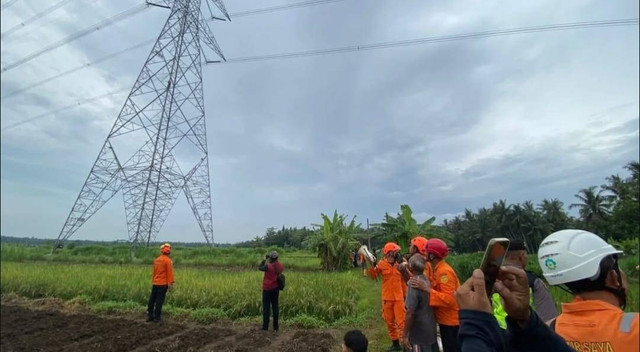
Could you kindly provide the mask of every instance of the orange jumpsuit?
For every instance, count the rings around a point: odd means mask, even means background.
[[[152,285],[164,286],[175,283],[173,271],[172,260],[166,255],[161,255],[155,259],[153,265]]]
[[[369,269],[369,273],[372,279],[376,279],[380,274],[382,277],[382,295],[383,317],[386,323],[389,335],[392,340],[400,340],[404,331],[405,311],[405,306],[404,302],[406,289],[406,284],[402,279],[401,273],[397,269],[397,264],[390,264],[387,260],[382,260],[374,267]]]
[[[439,324],[450,326],[459,326],[458,312],[459,307],[453,295],[460,285],[457,275],[451,266],[442,259],[431,271],[430,281],[432,289],[430,295],[430,304],[433,308],[436,319]]]
[[[556,318],[555,331],[566,340],[567,344],[579,352],[592,351],[636,352],[640,350],[639,341],[639,313],[624,313],[620,308],[599,300],[584,300],[577,297],[570,303],[562,303],[562,313]]]

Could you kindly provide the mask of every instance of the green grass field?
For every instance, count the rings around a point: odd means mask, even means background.
[[[136,254],[136,258],[132,259],[128,245],[93,245],[59,249],[54,255],[50,254],[51,247],[47,246],[33,246],[14,244],[1,244],[0,253],[3,261],[39,261],[96,264],[151,264],[158,253],[158,249],[154,247],[150,248],[140,248]],[[282,263],[288,268],[303,270],[316,270],[320,268],[320,259],[314,254],[306,251],[288,250],[280,248],[219,248],[197,247],[181,247],[177,246],[172,248],[172,256],[175,265],[192,266],[207,266],[255,269],[266,253],[273,249],[280,253]]]
[[[137,258],[132,260],[127,246],[90,246],[66,248],[51,256],[47,246],[3,245],[1,247],[1,283],[0,290],[3,295],[17,295],[29,298],[53,297],[84,305],[98,312],[110,313],[121,312],[136,312],[143,316],[150,289],[151,264],[157,249],[140,249]],[[166,310],[168,314],[205,324],[220,320],[253,323],[259,323],[261,314],[261,289],[262,273],[255,268],[268,248],[183,248],[177,247],[173,252],[177,282],[174,291],[168,295]],[[312,252],[279,250],[286,269],[287,286],[281,297],[281,313],[283,325],[311,328],[363,328],[374,347],[389,344],[380,307],[380,283],[361,276],[358,269],[337,274],[319,271],[319,260]],[[630,295],[626,311],[638,311],[639,285],[635,268],[639,260],[637,255],[623,258],[620,263],[621,268],[630,275]],[[463,282],[480,263],[482,252],[447,258]],[[571,300],[571,296],[558,288],[552,287],[551,291],[558,305]],[[529,256],[529,269],[541,273],[534,256]]]

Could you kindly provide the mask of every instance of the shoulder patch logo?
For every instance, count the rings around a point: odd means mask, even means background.
[[[440,278],[440,282],[444,284],[446,284],[448,281],[448,277],[446,275],[442,275]]]

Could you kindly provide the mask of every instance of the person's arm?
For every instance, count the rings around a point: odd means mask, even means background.
[[[508,315],[506,319],[507,325],[507,345],[510,350],[524,352],[544,351],[565,352],[575,352],[575,350],[568,345],[563,338],[551,330],[535,312],[530,311],[530,318],[526,321],[518,321]]]
[[[438,276],[434,278],[438,281],[438,290],[432,289],[430,291],[430,300],[429,304],[433,307],[445,307],[454,308],[458,306],[454,297],[454,293],[456,292],[457,280],[456,276],[449,272]]]
[[[475,269],[471,277],[455,292],[455,298],[460,307],[459,316],[460,325],[458,337],[461,352],[501,352],[505,351],[502,332],[495,318],[492,314],[492,310],[485,287],[484,275],[481,270]]]
[[[502,332],[494,316],[486,312],[466,309],[461,309],[459,312],[460,327],[459,328],[458,339],[460,346],[461,352],[501,352],[506,351],[504,344]]]
[[[386,265],[382,262],[380,262],[370,268],[369,269],[369,275],[371,279],[376,280],[379,275],[384,275],[389,273],[393,270],[394,270],[392,266],[390,265]]]
[[[536,312],[543,321],[548,321],[558,316],[557,308],[555,302],[545,286],[543,281],[538,278],[535,280],[533,289],[534,303]]]
[[[403,334],[402,343],[404,345],[405,349],[410,351],[411,349],[411,344],[409,338],[409,333],[411,329],[414,319],[415,311],[414,309],[410,309],[406,309],[405,317],[404,330]]]
[[[170,288],[172,288],[175,281],[174,277],[172,261],[171,260],[167,260],[166,267],[167,276],[168,286]]]
[[[261,271],[262,271],[266,272],[267,270],[267,266],[266,259],[264,259],[264,261],[263,259],[259,265],[258,269]]]
[[[397,269],[400,273],[404,282],[407,283],[412,276],[407,267],[408,267],[408,263],[405,262],[397,266]]]

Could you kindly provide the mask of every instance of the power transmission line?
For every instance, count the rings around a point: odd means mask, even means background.
[[[51,13],[59,8],[63,6],[71,0],[63,0],[57,3],[56,3],[42,11],[34,15],[23,22],[18,24],[4,32],[0,34],[0,38],[4,38],[9,35],[16,31],[41,18]]]
[[[0,98],[1,99],[5,99],[19,94],[59,78],[76,72],[91,66],[102,62],[118,56],[130,51],[141,48],[154,42],[156,40],[148,40],[114,53],[108,55],[100,58],[94,61],[87,63],[81,65],[34,83],[25,87],[12,92]]]
[[[36,120],[40,119],[53,114],[71,109],[79,106],[83,104],[91,102],[121,93],[125,92],[130,90],[130,88],[124,88],[126,89],[121,89],[96,96],[84,99],[57,109],[48,111],[26,119],[15,123],[13,123],[1,128],[0,131],[5,131]]]
[[[10,0],[0,6],[1,11],[11,6],[17,2],[19,0]]]
[[[310,1],[306,1],[287,5],[274,6],[260,9],[242,11],[230,14],[230,17],[241,17],[253,15],[273,12],[285,10],[304,7],[344,1],[345,0],[314,0]]]
[[[538,26],[479,32],[475,32],[460,34],[388,42],[323,49],[275,54],[234,58],[229,59],[225,62],[214,63],[217,64],[229,64],[271,60],[304,57],[309,56],[322,55],[389,48],[396,47],[417,45],[441,42],[486,38],[490,37],[554,31],[577,29],[618,26],[638,25],[640,21],[637,17],[633,19],[627,19],[598,21],[580,22]]]
[[[80,38],[130,17],[148,8],[150,5],[145,3],[133,7],[106,19],[90,27],[75,33],[59,41],[49,45],[8,65],[1,70],[4,72],[8,71],[34,59],[41,55]]]
[[[134,50],[154,42],[155,38],[139,43],[115,53],[110,54],[88,63],[78,66],[56,75],[44,79],[28,86],[12,92],[4,96],[0,97],[0,100],[12,97],[31,89],[54,80],[65,76],[104,61],[114,58],[132,50]],[[291,9],[337,2],[345,0],[313,0],[311,1],[305,1],[287,5],[277,6],[251,10],[244,11],[230,14],[233,17],[240,17],[286,10]]]
[[[516,28],[510,29],[475,32],[453,35],[423,38],[417,39],[378,43],[317,50],[296,52],[257,56],[244,57],[234,59],[230,59],[225,63],[240,63],[301,57],[369,50],[434,43],[470,39],[477,39],[500,36],[576,29],[618,26],[637,25],[640,23],[640,19],[636,18],[632,19],[626,19],[580,22],[538,26]],[[102,98],[108,95],[112,95],[121,92],[117,91],[101,96],[93,97],[65,107],[38,115],[10,125],[1,129],[4,131],[47,116],[54,113],[71,108],[84,103]],[[127,51],[133,49],[127,47]]]

